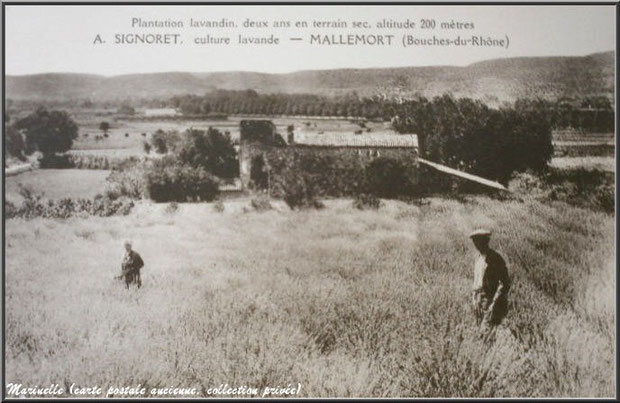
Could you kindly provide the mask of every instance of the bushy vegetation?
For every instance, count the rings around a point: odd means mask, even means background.
[[[229,134],[225,134],[214,128],[210,128],[206,131],[191,129],[186,132],[175,151],[176,157],[180,163],[188,165],[195,168],[202,168],[208,171],[212,174],[220,178],[226,179],[238,177],[239,173],[239,165],[236,152]]]
[[[330,152],[319,152],[312,150],[307,150],[276,148],[266,153],[266,167],[269,171],[271,188],[270,194],[275,197],[288,197],[294,199],[302,197],[305,193],[314,197],[354,195],[363,183],[364,166],[361,160],[353,153],[336,151]]]
[[[205,131],[189,129],[182,138],[175,132],[165,132],[159,129],[153,136],[152,140],[154,149],[167,154],[161,158],[143,162],[129,161],[124,165],[116,167],[109,178],[119,193],[134,198],[148,197],[157,202],[212,201],[217,196],[220,180],[230,179],[238,175],[238,163],[235,150],[229,134],[223,134],[212,127]]]
[[[352,196],[367,194],[382,198],[410,197],[417,194],[418,188],[415,183],[416,167],[411,165],[411,160],[406,157],[380,157],[373,159],[361,159],[355,150],[326,150],[274,148],[266,153],[265,170],[269,171],[271,195],[298,204],[301,199],[309,199],[307,205],[312,205],[316,197],[331,197]]]
[[[68,154],[67,157],[71,168],[84,169],[98,169],[107,170],[117,168],[136,163],[139,161],[139,157],[134,156],[128,157],[112,157],[100,155],[84,154]]]
[[[376,196],[372,194],[365,193],[357,194],[354,199],[353,206],[358,209],[361,210],[371,209],[374,210],[378,209],[381,205],[381,200]]]
[[[176,213],[179,209],[179,206],[177,202],[172,202],[168,204],[165,209],[165,213],[172,215]]]
[[[40,168],[47,169],[77,169],[100,170],[107,170],[114,169],[133,164],[139,162],[139,157],[134,156],[126,157],[113,157],[101,155],[85,154],[50,154],[44,155],[38,160]]]
[[[104,137],[108,137],[108,132],[111,127],[110,123],[106,121],[102,121],[99,126],[99,129],[103,132],[104,136]]]
[[[151,137],[151,145],[155,152],[161,154],[165,154],[169,152],[174,150],[180,139],[178,132],[174,131],[169,131],[167,132],[159,128]],[[149,146],[149,151],[151,148]],[[146,152],[146,145],[145,150]]]
[[[364,178],[362,188],[364,193],[373,195],[380,198],[395,198],[401,196],[410,196],[415,194],[416,186],[414,168],[397,159],[384,157],[380,157],[371,161],[364,169]]]
[[[134,205],[131,199],[124,197],[118,197],[113,194],[97,195],[94,199],[80,198],[64,198],[56,200],[45,199],[42,194],[36,193],[30,188],[26,187],[22,187],[20,192],[23,199],[21,205],[16,205],[9,201],[5,201],[5,219],[18,218],[31,219],[39,217],[46,218],[59,218],[64,219],[75,216],[79,216],[84,217],[89,215],[105,217],[116,215],[128,215]]]
[[[225,206],[222,200],[221,199],[217,199],[213,204],[213,208],[215,212],[219,213],[223,213],[225,210]]]
[[[40,168],[45,169],[67,169],[74,168],[74,165],[69,154],[44,154],[39,157],[38,162]]]
[[[323,206],[318,197],[318,192],[317,185],[312,176],[305,171],[288,170],[283,172],[279,179],[279,183],[281,187],[281,197],[291,209],[322,208]]]
[[[265,211],[271,210],[272,208],[271,202],[268,196],[264,194],[257,194],[252,198],[250,203],[252,208],[255,210],[260,212]]]
[[[136,113],[135,108],[130,105],[126,103],[124,103],[118,108],[117,112],[118,114],[123,115],[133,116]]]
[[[510,108],[490,109],[481,102],[468,99],[455,99],[448,95],[428,100],[412,101],[403,103],[401,112],[393,121],[394,128],[400,132],[418,134],[422,156],[437,162],[491,179],[506,183],[513,173],[530,169],[539,172],[546,167],[553,154],[550,124],[540,110],[524,108]]]
[[[219,180],[201,167],[195,167],[173,163],[172,164],[161,161],[155,161],[146,172],[144,179],[146,191],[149,197],[156,202],[167,202],[210,201],[214,200],[218,193]]]
[[[517,175],[510,183],[510,189],[521,195],[527,195],[544,202],[554,202],[559,201],[593,210],[615,213],[615,176],[613,172],[607,172],[599,170],[581,168],[563,169],[551,168],[542,175],[534,175],[530,173],[524,173]]]
[[[114,168],[107,178],[107,180],[110,184],[112,191],[118,194],[129,197],[133,199],[140,199],[148,197],[146,186],[145,178],[151,163],[134,161],[127,161]]]

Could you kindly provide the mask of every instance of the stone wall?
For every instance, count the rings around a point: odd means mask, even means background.
[[[372,161],[378,158],[387,158],[399,160],[409,169],[409,175],[418,183],[418,149],[411,147],[328,147],[310,146],[298,144],[288,145],[276,131],[275,125],[270,120],[243,120],[240,125],[240,139],[239,160],[242,189],[248,189],[252,184],[271,189],[277,188],[277,183],[283,183],[282,176],[289,170],[300,170],[308,173],[319,186],[323,195],[340,196],[353,194],[361,180],[365,167]],[[259,172],[254,165],[262,165],[263,169]]]

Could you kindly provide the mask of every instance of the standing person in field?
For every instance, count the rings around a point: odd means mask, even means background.
[[[140,269],[145,265],[141,257],[137,252],[132,249],[131,241],[127,240],[123,243],[126,251],[122,263],[122,274],[118,278],[124,278],[127,290],[130,284],[135,283],[139,289],[141,286],[141,282]]]
[[[491,232],[484,229],[478,229],[469,235],[479,253],[474,266],[473,299],[474,311],[476,318],[478,324],[482,323],[486,325],[494,326],[500,323],[506,314],[508,305],[507,296],[511,283],[507,270],[506,264],[501,255],[489,247]]]

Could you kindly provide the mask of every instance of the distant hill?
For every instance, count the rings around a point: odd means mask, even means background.
[[[590,95],[604,95],[612,97],[614,89],[614,52],[605,52],[582,57],[532,57],[497,59],[475,63],[464,67],[443,66],[363,69],[344,69],[305,71],[283,74],[268,74],[249,72],[188,73],[178,72],[123,75],[108,77],[87,74],[55,73],[6,77],[6,96],[10,99],[48,100],[89,98],[93,100],[107,100],[148,97],[166,97],[179,94],[201,94],[216,89],[253,89],[262,93],[282,92],[287,93],[311,93],[325,95],[336,95],[356,90],[361,95],[371,95],[379,93],[409,95],[416,93],[427,96],[432,96],[450,92],[457,96],[466,96],[494,103],[513,100],[520,97],[542,97],[550,99],[564,96],[575,97]]]

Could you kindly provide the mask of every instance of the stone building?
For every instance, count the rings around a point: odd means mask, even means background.
[[[308,150],[325,155],[348,157],[355,156],[364,165],[377,158],[386,157],[400,160],[413,171],[415,180],[417,180],[419,152],[417,134],[397,134],[393,132],[377,132],[357,134],[342,132],[327,133],[303,131],[297,133],[289,132],[286,141],[277,133],[275,125],[271,121],[265,120],[245,120],[240,123],[240,145],[239,156],[241,185],[246,190],[251,182],[267,180],[259,174],[264,171],[266,161],[266,153],[272,152],[285,153],[297,150]]]

